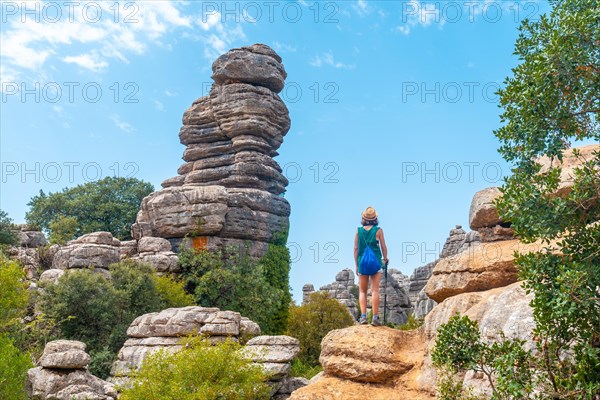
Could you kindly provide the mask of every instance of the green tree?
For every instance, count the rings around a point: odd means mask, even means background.
[[[315,366],[319,365],[319,358],[321,350],[321,342],[325,335],[332,330],[347,327],[354,324],[354,319],[350,314],[347,308],[324,292],[316,292],[311,294],[307,303],[301,306],[291,305],[289,315],[286,334],[298,339],[300,343],[300,352],[298,358],[301,362],[309,366]]]
[[[284,232],[275,234],[270,244],[266,253],[259,262],[263,269],[266,281],[270,286],[279,290],[281,294],[280,298],[276,302],[274,312],[271,316],[270,327],[265,333],[273,335],[277,335],[281,334],[285,331],[289,314],[289,307],[292,300],[289,284],[290,260],[289,250],[286,245],[287,239],[287,232]]]
[[[238,252],[232,249],[212,253],[204,250],[185,249],[178,254],[186,289],[189,293],[193,293],[195,300],[198,305],[209,307],[217,307],[223,310],[236,311],[258,323],[265,334],[274,334],[279,326],[272,317],[278,313],[283,300],[289,290],[280,290],[281,284],[273,285],[268,281],[265,263],[252,261],[245,252]]]
[[[15,400],[26,400],[27,398],[24,388],[28,369],[33,367],[28,354],[24,353],[13,345],[12,341],[6,336],[0,335],[0,399]]]
[[[0,245],[13,245],[17,243],[17,237],[13,231],[14,227],[13,222],[5,211],[0,210]]]
[[[67,271],[59,280],[57,284],[50,284],[46,286],[40,301],[42,311],[57,325],[62,338],[79,340],[87,344],[91,359],[90,370],[99,376],[106,377],[116,353],[122,346],[126,338],[126,331],[131,322],[138,316],[146,313],[158,311],[166,308],[190,305],[191,298],[183,293],[183,285],[174,281],[157,278],[156,274],[151,266],[128,261],[110,265],[111,278],[107,279],[104,275],[87,269]],[[165,287],[171,288],[174,293],[164,293]]]
[[[600,3],[593,0],[554,0],[551,13],[534,22],[524,20],[514,51],[521,61],[499,94],[503,112],[501,119],[506,124],[495,132],[501,143],[500,151],[504,158],[514,165],[513,174],[505,180],[502,197],[497,203],[501,216],[510,222],[524,242],[557,240],[558,254],[547,249],[532,253],[519,255],[516,260],[526,290],[536,296],[532,303],[536,325],[534,335],[540,356],[543,395],[549,398],[590,398],[600,395],[600,302],[597,289],[600,285],[600,226],[597,222],[600,218],[600,153],[596,153],[574,173],[574,187],[560,196],[555,195],[560,179],[560,168],[555,166],[571,143],[581,140],[600,141],[599,119],[600,107]],[[535,158],[548,155],[555,167],[543,173]]]
[[[109,231],[116,237],[122,240],[130,239],[130,229],[136,218],[142,199],[154,190],[152,184],[133,178],[107,177],[98,181],[90,182],[71,188],[66,188],[61,192],[47,194],[42,191],[31,199],[29,203],[30,209],[26,216],[28,223],[34,224],[51,233],[51,223],[59,224],[61,235],[65,233],[65,229],[71,226],[58,218],[62,216],[74,218],[79,224],[74,236],[78,236],[95,231]]]
[[[525,341],[516,339],[508,340],[501,334],[499,340],[489,344],[482,341],[480,337],[478,323],[465,316],[454,315],[449,321],[438,328],[436,340],[432,353],[432,360],[439,373],[438,388],[438,399],[466,399],[474,397],[468,388],[464,387],[457,373],[470,370],[481,373],[486,377],[492,389],[492,400],[519,400],[532,398],[534,383],[532,361],[531,354],[523,349]]]
[[[269,399],[270,388],[265,382],[267,378],[262,368],[254,364],[240,352],[240,345],[230,340],[213,346],[207,339],[194,338],[188,339],[182,350],[173,354],[163,349],[146,357],[141,368],[128,387],[123,388],[120,399],[125,400],[253,400]]]
[[[29,293],[27,290],[25,282],[25,275],[18,263],[10,260],[4,256],[0,254],[0,334],[10,331],[20,324],[20,319],[24,317],[26,313],[29,300]]]
[[[70,240],[75,239],[79,228],[79,223],[76,218],[71,216],[60,215],[49,223],[49,240],[50,244],[58,244],[62,245],[66,244]]]

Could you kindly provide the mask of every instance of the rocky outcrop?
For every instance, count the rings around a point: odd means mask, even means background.
[[[19,247],[36,248],[44,246],[48,244],[47,240],[44,234],[40,231],[34,227],[26,224],[16,225],[17,230],[15,231],[17,238]]]
[[[518,239],[509,240],[490,243],[481,243],[471,247],[453,256],[442,259],[437,263],[425,288],[426,294],[438,303],[450,297],[463,293],[482,291],[505,286],[517,281],[517,269],[515,263],[515,251],[522,253],[532,251],[541,250],[541,243],[523,244]]]
[[[332,331],[323,339],[320,360],[325,373],[318,379],[308,385],[293,392],[289,400],[320,400],[325,399],[356,400],[365,398],[383,400],[400,398],[421,399],[433,399],[431,395],[416,388],[416,380],[422,360],[422,340],[416,331],[401,331],[385,327],[355,326]]]
[[[289,336],[258,336],[249,340],[243,349],[243,353],[256,364],[261,366],[266,372],[269,377],[269,384],[272,389],[273,397],[279,400],[287,399],[292,392],[298,388],[304,386],[308,383],[306,380],[291,378],[289,376],[292,361],[298,354],[300,350],[298,340]]]
[[[360,312],[357,304],[358,300],[357,295],[358,291],[358,287],[355,283],[355,275],[353,271],[347,268],[336,274],[335,282],[320,287],[319,291],[328,293],[333,298],[337,299],[342,304],[346,306],[353,317],[356,319]]]
[[[163,238],[151,237],[143,237],[136,243],[137,253],[129,258],[132,260],[153,265],[157,272],[164,273],[175,273],[180,271],[179,261],[176,253],[172,252],[171,243],[167,240]]]
[[[531,351],[535,346],[532,335],[534,326],[533,311],[529,305],[533,296],[526,294],[520,283],[516,282],[508,286],[481,292],[470,292],[450,297],[439,304],[426,316],[424,324],[425,346],[425,355],[422,373],[419,378],[419,386],[425,390],[435,392],[436,374],[431,361],[431,351],[435,343],[437,329],[457,313],[478,321],[480,333],[483,340],[489,343],[501,340],[502,334],[508,339],[521,339],[526,341],[525,348]],[[467,373],[464,380],[465,385],[472,386],[476,393],[490,396],[490,390],[487,380],[472,373]]]
[[[95,232],[84,235],[74,240],[68,242],[66,246],[60,247],[54,256],[52,264],[52,268],[59,269],[87,268],[91,267],[104,269],[108,269],[109,265],[120,261],[120,241],[114,237],[110,232]]]
[[[547,172],[552,167],[561,167],[560,181],[557,190],[554,194],[557,196],[564,197],[569,193],[574,184],[575,170],[576,168],[580,167],[583,162],[591,160],[594,152],[600,151],[600,144],[592,144],[576,148],[580,153],[579,158],[575,156],[572,148],[564,151],[562,161],[556,159],[552,160],[548,157],[545,156],[538,159],[537,162],[542,165],[540,172],[543,173]]]
[[[196,100],[183,116],[183,125],[179,135],[181,143],[186,146],[183,156],[185,163],[178,170],[179,175],[163,182],[164,189],[153,193],[144,199],[132,230],[134,238],[139,239],[147,236],[167,238],[179,247],[184,237],[191,237],[182,245],[206,249],[215,249],[231,245],[244,250],[246,241],[250,241],[250,256],[257,257],[263,255],[274,233],[288,230],[289,203],[281,196],[288,182],[274,158],[290,126],[289,112],[277,93],[282,89],[287,75],[279,56],[268,46],[258,44],[231,50],[213,62],[213,85],[208,96]]]
[[[111,371],[111,375],[115,381],[121,381],[140,367],[143,360],[147,355],[160,349],[164,349],[168,351],[176,351],[181,348],[180,339],[193,334],[200,334],[205,335],[213,342],[218,342],[230,338],[237,341],[240,336],[248,337],[261,332],[257,324],[243,317],[238,312],[226,311],[221,311],[217,308],[208,308],[196,306],[190,306],[181,308],[171,308],[158,312],[145,314],[137,318],[132,322],[127,331],[128,339],[119,352]]]
[[[66,340],[58,340],[47,343],[43,353],[38,362],[38,367],[30,369],[28,373],[26,388],[29,398],[36,400],[82,400],[86,399],[101,400],[113,400],[117,399],[117,393],[113,385],[89,373],[87,367],[91,357],[85,352],[86,345],[82,342]]]
[[[40,251],[43,251],[45,255],[53,256],[54,246],[52,246],[52,250],[46,248],[47,242],[45,235],[34,227],[26,224],[15,225],[13,232],[17,238],[17,242],[15,246],[9,246],[7,249],[7,255],[11,258],[18,261],[23,266],[23,270],[28,280],[35,282],[39,277],[40,272],[49,266],[44,265],[44,261],[40,256]]]

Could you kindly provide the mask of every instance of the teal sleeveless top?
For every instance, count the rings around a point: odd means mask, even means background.
[[[365,230],[364,227],[358,227],[358,262],[360,266],[362,256],[365,250],[365,245],[369,246],[379,260],[382,266],[382,255],[380,247],[379,242],[376,238],[377,231],[381,228],[375,225],[369,230]]]

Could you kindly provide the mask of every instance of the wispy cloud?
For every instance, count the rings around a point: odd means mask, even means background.
[[[122,131],[126,133],[131,133],[135,130],[132,125],[127,122],[121,120],[120,116],[118,114],[114,114],[109,117],[110,119],[115,125],[118,128]]]
[[[353,69],[356,67],[355,64],[348,64],[341,62],[335,60],[334,55],[330,52],[326,52],[321,55],[317,55],[310,61],[310,65],[316,67],[329,66],[340,69]]]
[[[110,64],[105,60],[95,51],[90,52],[90,53],[77,56],[67,56],[62,59],[64,62],[76,64],[83,68],[96,72],[99,72],[105,69]]]
[[[440,17],[441,15],[441,11],[438,6],[438,3],[431,3],[415,0],[411,0],[402,4],[402,16],[403,24],[397,26],[392,30],[406,35],[411,33],[412,29],[417,26],[427,27],[434,23],[442,27],[445,23],[445,19]]]
[[[276,41],[274,42],[273,43],[273,48],[278,52],[287,52],[292,53],[297,51],[297,48],[294,46]]]
[[[158,111],[163,112],[165,111],[164,104],[161,102],[155,99],[152,100],[155,106],[155,109]]]

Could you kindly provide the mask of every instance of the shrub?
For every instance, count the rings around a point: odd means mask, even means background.
[[[10,260],[2,255],[0,255],[0,333],[5,332],[13,328],[20,323],[20,319],[25,316],[29,298],[29,294],[26,288],[25,281],[25,275],[18,263]]]
[[[187,249],[182,251],[179,256],[185,288],[189,293],[193,293],[195,301],[199,305],[209,307],[217,307],[223,310],[236,311],[258,323],[264,333],[271,333],[275,331],[271,317],[276,314],[287,292],[271,285],[267,279],[264,267],[260,262],[254,262],[245,254],[240,254],[228,248],[226,254],[220,252],[211,253],[207,251]]]
[[[13,224],[12,219],[9,218],[7,213],[1,210],[0,211],[0,245],[13,245],[17,243],[17,237],[13,229],[14,228]]]
[[[295,358],[297,359],[292,360],[291,365],[290,376],[295,377],[303,377],[309,380],[319,373],[323,371],[323,369],[321,365],[312,366],[307,364],[300,360],[301,359]]]
[[[294,337],[298,339],[300,343],[300,352],[298,358],[301,362],[309,366],[315,366],[319,365],[319,357],[321,350],[321,342],[325,335],[332,330],[347,327],[354,324],[354,319],[350,314],[345,306],[339,303],[336,299],[332,299],[327,293],[321,292],[315,292],[311,294],[307,303],[301,306],[292,305],[290,308],[286,334]]]
[[[188,340],[181,351],[172,354],[165,350],[161,350],[148,356],[136,376],[132,379],[131,386],[123,389],[120,400],[254,400],[269,399],[269,386],[265,383],[266,377],[262,367],[253,364],[241,354],[239,344],[229,340],[217,345],[212,345],[205,339],[196,338]]]
[[[487,344],[480,339],[478,323],[465,316],[454,315],[446,324],[442,324],[438,329],[435,345],[432,351],[432,362],[441,374],[438,383],[438,396],[443,399],[468,398],[472,396],[469,390],[465,389],[460,381],[453,377],[455,373],[470,370],[483,373],[487,379],[492,389],[492,399],[526,399],[531,398],[534,387],[534,383],[531,354],[523,349],[524,340],[507,340],[502,334],[499,341]]]
[[[64,245],[70,240],[74,239],[76,234],[78,230],[79,223],[75,217],[69,216],[59,215],[49,223],[49,231],[50,229],[49,242],[52,244],[57,244]]]
[[[130,261],[110,265],[111,279],[107,279],[104,275],[87,269],[67,271],[59,280],[57,284],[51,284],[46,287],[40,302],[42,311],[56,324],[62,338],[79,340],[87,344],[91,358],[90,371],[101,377],[107,377],[112,359],[107,355],[111,353],[113,358],[126,340],[126,331],[131,322],[138,316],[147,313],[161,310],[165,308],[189,305],[189,298],[183,295],[183,286],[166,278],[158,278],[152,267]],[[164,292],[169,289],[173,289],[173,293]]]
[[[13,345],[12,341],[6,336],[0,335],[0,399],[13,400],[26,400],[27,398],[24,388],[28,369],[33,367],[28,354],[24,353]]]

